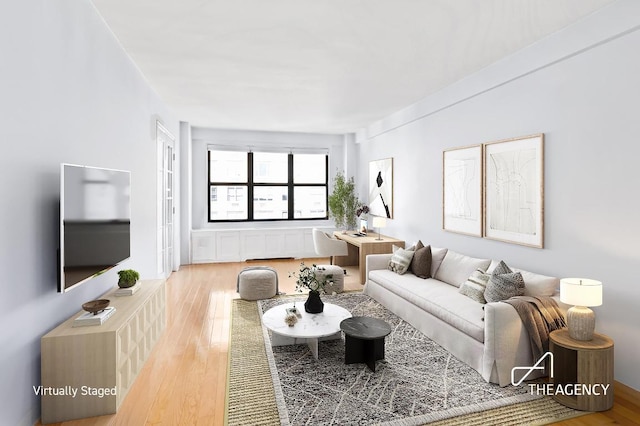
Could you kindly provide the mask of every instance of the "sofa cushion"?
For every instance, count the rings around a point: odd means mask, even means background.
[[[436,279],[452,285],[459,288],[469,277],[475,270],[480,269],[484,271],[490,265],[491,261],[490,259],[484,259],[474,258],[449,250],[448,250],[435,276]]]
[[[431,247],[432,257],[431,272],[430,276],[435,277],[437,272],[448,250],[447,248],[441,248]]]
[[[401,248],[394,245],[393,248],[393,254],[389,262],[388,269],[395,272],[398,274],[405,274],[408,270],[412,260],[414,253],[414,251]]]
[[[521,274],[525,284],[524,293],[527,296],[554,296],[558,291],[560,283],[559,278],[547,276],[523,270],[516,268],[512,268],[514,272],[518,272]]]
[[[511,268],[513,272],[520,272],[525,282],[525,296],[553,296],[557,294],[559,290],[560,281],[558,277],[553,277],[531,272],[517,268]],[[490,274],[501,261],[493,260],[486,272]]]
[[[525,284],[522,275],[518,272],[514,272],[503,262],[501,262],[493,271],[486,287],[484,297],[487,302],[496,302],[507,299],[511,297],[524,295]]]
[[[482,269],[478,269],[473,272],[469,278],[463,283],[459,289],[460,293],[480,303],[485,304],[486,302],[484,295],[485,289],[489,280],[491,275],[486,273]]]
[[[484,342],[484,319],[483,305],[459,293],[457,288],[434,279],[421,279],[412,274],[398,275],[388,270],[375,270],[370,272],[369,280],[374,282],[417,306],[432,315],[456,328],[480,342]]]
[[[431,247],[429,246],[424,247],[420,241],[416,247],[420,246],[418,247],[414,253],[413,258],[411,262],[410,271],[418,277],[425,279],[431,277],[431,272],[432,256]]]

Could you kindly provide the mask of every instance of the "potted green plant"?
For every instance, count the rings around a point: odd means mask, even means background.
[[[139,279],[139,274],[136,270],[128,269],[126,270],[122,270],[118,271],[119,278],[118,285],[121,288],[127,288],[131,287],[135,285]]]
[[[328,199],[330,216],[334,221],[337,228],[350,229],[355,229],[357,220],[356,211],[359,205],[359,201],[355,189],[355,184],[353,176],[347,179],[342,172],[338,171],[334,179],[333,190]]]

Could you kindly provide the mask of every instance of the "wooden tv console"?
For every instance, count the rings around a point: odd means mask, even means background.
[[[117,311],[100,326],[73,327],[73,322],[80,314],[75,315],[41,338],[41,420],[44,424],[115,413],[122,402],[166,325],[165,280],[148,280],[139,282],[142,287],[134,295],[117,297],[113,295],[117,288],[105,293],[101,298],[109,299]]]

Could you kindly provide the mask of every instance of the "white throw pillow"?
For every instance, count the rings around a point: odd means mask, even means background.
[[[520,272],[524,280],[525,285],[524,294],[527,296],[552,296],[557,293],[560,283],[559,278],[547,276],[515,268],[511,268],[515,272]]]
[[[448,250],[447,248],[438,248],[431,246],[432,257],[431,272],[431,277],[435,277],[438,270]]]
[[[448,250],[435,276],[436,279],[459,288],[469,277],[476,269],[486,270],[491,262],[491,259],[484,259],[474,258]]]

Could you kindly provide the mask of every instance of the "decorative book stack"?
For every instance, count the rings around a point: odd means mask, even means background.
[[[116,311],[116,307],[107,307],[101,312],[95,315],[90,312],[86,312],[78,317],[73,322],[73,327],[91,326],[104,324],[103,323]]]
[[[130,287],[124,288],[120,288],[114,292],[114,296],[130,296],[134,294],[140,289],[141,285],[137,282],[136,284]]]

